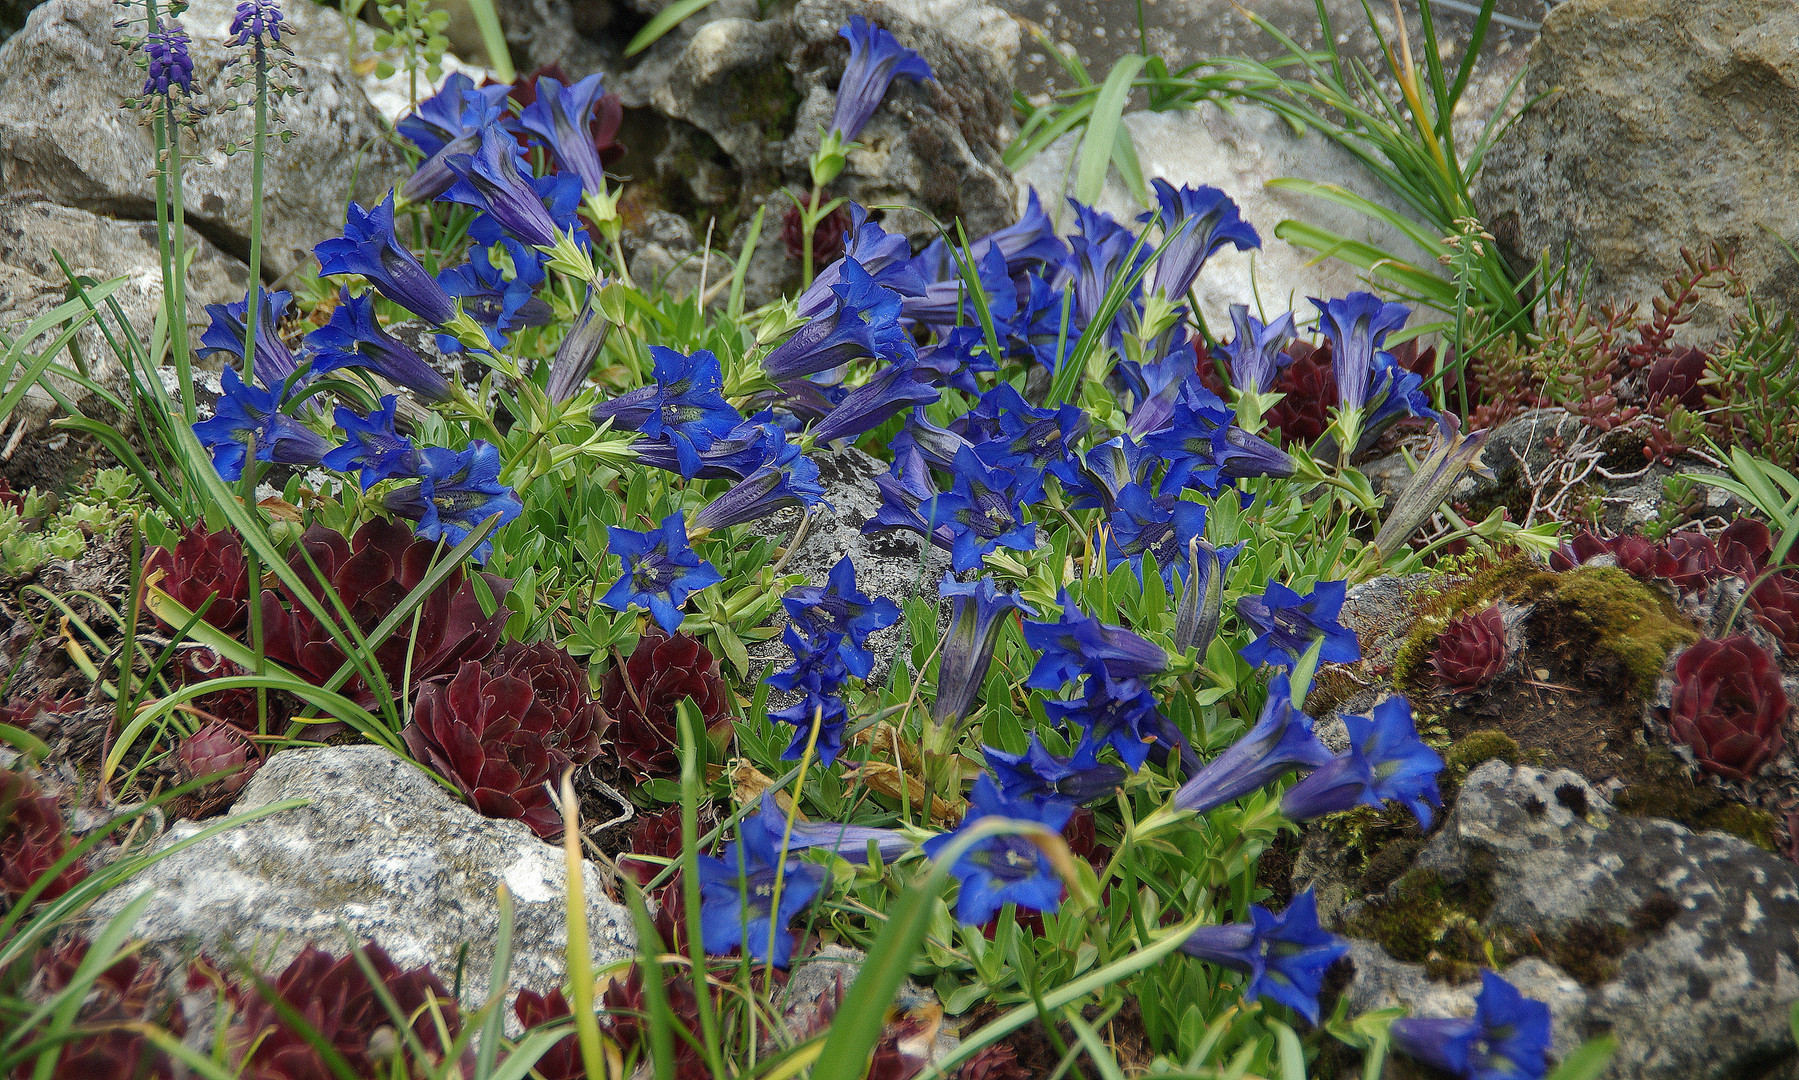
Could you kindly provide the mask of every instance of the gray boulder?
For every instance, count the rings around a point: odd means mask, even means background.
[[[158,944],[196,944],[218,956],[253,955],[277,970],[309,943],[342,955],[348,939],[377,941],[403,968],[427,963],[447,982],[461,960],[465,1003],[480,1003],[486,995],[498,924],[497,891],[504,884],[515,899],[513,986],[545,992],[561,984],[565,969],[565,878],[562,852],[518,822],[488,819],[468,808],[411,764],[377,746],[350,746],[278,752],[255,774],[233,807],[234,813],[292,798],[310,803],[219,834],[168,857],[97,904],[94,917],[104,921],[146,889],[156,893],[135,926],[135,935]],[[600,965],[630,958],[634,948],[629,914],[610,900],[592,864],[583,864],[594,963]],[[194,834],[203,826],[181,821],[160,841],[164,847]]]
[[[65,280],[55,255],[59,254],[73,272],[100,280],[123,275],[144,283],[160,305],[162,272],[155,221],[122,221],[41,199],[0,197],[0,261],[53,283]],[[187,279],[188,315],[190,322],[204,322],[204,306],[244,300],[249,276],[246,264],[220,250],[191,227],[186,232],[186,243],[193,256]],[[150,326],[138,328],[147,338]]]
[[[1483,927],[1544,943],[1551,957],[1581,955],[1583,985],[1542,959],[1528,958],[1513,966],[1522,990],[1552,1005],[1558,1054],[1605,1030],[1617,1035],[1621,1047],[1606,1075],[1621,1080],[1722,1080],[1727,1077],[1781,1075],[1759,1071],[1795,1055],[1787,1014],[1799,993],[1799,866],[1722,832],[1696,833],[1669,821],[1616,814],[1598,791],[1573,771],[1508,766],[1496,761],[1480,766],[1464,780],[1456,807],[1414,865],[1452,884],[1473,883],[1492,901],[1477,915]],[[1363,943],[1356,956],[1357,975],[1347,992],[1354,1010],[1406,1004],[1422,1014],[1444,1015],[1456,994],[1471,1004],[1473,987],[1449,988],[1421,979],[1419,967],[1402,965]]]
[[[1756,297],[1777,309],[1799,309],[1799,267],[1780,241],[1799,246],[1799,202],[1792,197],[1799,150],[1799,9],[1789,0],[1572,0],[1553,6],[1530,57],[1524,97],[1553,92],[1518,121],[1487,155],[1476,200],[1481,213],[1514,265],[1524,269],[1546,250],[1554,260],[1567,248],[1576,270],[1591,262],[1588,299],[1638,305],[1657,297],[1663,280],[1686,269],[1679,250],[1720,242],[1737,250],[1736,264]],[[1688,331],[1697,338],[1720,328],[1728,298],[1710,291]]]
[[[105,0],[53,0],[33,12],[24,29],[0,48],[0,187],[15,195],[33,191],[48,201],[125,219],[155,221],[154,143],[150,128],[121,102],[141,93],[143,76],[132,55],[114,43],[116,8]],[[281,127],[291,138],[270,140],[264,194],[264,266],[271,276],[292,270],[307,258],[314,244],[342,230],[344,204],[353,198],[368,206],[404,174],[403,157],[387,136],[357,77],[347,70],[342,55],[295,55],[285,76],[296,89],[280,101]],[[224,64],[233,57],[220,36],[227,25],[214,4],[194,6],[182,18],[191,35],[196,87],[202,87],[204,112],[184,142],[186,207],[189,223],[226,253],[247,253],[251,173],[248,157],[227,155],[223,147],[249,145],[253,120],[250,108],[226,108],[236,93]]]

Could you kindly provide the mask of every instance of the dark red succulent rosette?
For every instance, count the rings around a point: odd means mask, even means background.
[[[1682,573],[1682,567],[1670,549],[1639,535],[1622,535],[1612,541],[1612,550],[1619,568],[1645,582],[1657,579],[1673,580]]]
[[[336,610],[318,585],[320,573],[337,592],[360,633],[369,634],[430,571],[434,559],[448,555],[438,542],[414,538],[408,527],[378,518],[362,526],[351,538],[318,525],[308,529],[299,542],[318,569],[316,574],[299,551],[290,558],[288,565],[327,611]],[[501,601],[491,615],[484,614],[476,588],[458,565],[429,593],[416,617],[376,647],[373,654],[392,691],[401,694],[409,659],[412,684],[453,671],[464,661],[483,659],[493,651],[510,612]],[[324,684],[346,659],[325,628],[285,584],[281,596],[265,590],[261,598],[266,654],[314,684]],[[366,708],[377,704],[376,695],[359,673],[345,682],[342,692]],[[511,582],[485,572],[482,576],[494,598],[502,601]],[[416,640],[409,634],[416,624]]]
[[[1264,414],[1264,420],[1279,432],[1283,446],[1311,446],[1328,430],[1331,422],[1330,411],[1337,403],[1337,386],[1332,365],[1332,352],[1329,342],[1316,346],[1296,340],[1283,350],[1293,359],[1276,379],[1272,390],[1286,395]]]
[[[179,1003],[160,991],[163,970],[155,960],[138,953],[119,957],[93,980],[75,1016],[76,1028],[94,1031],[65,1044],[50,1075],[53,1080],[97,1080],[116,1077],[128,1080],[170,1080],[189,1074],[184,1070],[178,1073],[167,1055],[146,1035],[123,1025],[150,1022],[178,1037],[186,1034],[187,1022]],[[70,986],[90,947],[88,940],[74,937],[57,946],[40,950],[33,964],[35,975],[28,994],[32,1001],[48,1000]]]
[[[184,776],[190,780],[221,773],[229,773],[208,785],[221,793],[233,794],[241,790],[260,766],[261,760],[254,743],[234,724],[222,720],[210,723],[183,739],[177,752],[177,758]]]
[[[639,779],[679,775],[678,707],[681,701],[692,698],[709,733],[716,733],[730,724],[729,697],[716,660],[698,641],[683,634],[666,635],[653,631],[642,638],[628,659],[608,672],[602,686],[601,704],[613,721],[612,742],[620,764]]]
[[[237,634],[246,627],[250,586],[247,566],[239,537],[229,529],[211,533],[197,527],[185,531],[173,549],[154,547],[147,555],[144,565],[145,577],[158,570],[163,572],[155,585],[191,612],[197,610],[211,598],[201,619],[225,633]]]
[[[555,713],[537,700],[530,683],[499,669],[484,670],[479,662],[464,661],[454,677],[438,677],[419,685],[412,720],[402,734],[411,754],[453,783],[475,809],[487,817],[522,820],[537,834],[548,838],[562,831],[562,819],[544,785],[557,783],[569,759],[551,748]]]
[[[824,216],[815,227],[812,237],[813,265],[819,268],[829,265],[843,254],[845,239],[851,224],[850,216],[841,206]],[[796,205],[789,208],[783,217],[782,240],[788,258],[800,260],[804,253],[804,223],[801,208]]]
[[[1663,544],[1674,562],[1674,570],[1664,576],[1682,592],[1698,591],[1725,574],[1725,569],[1720,560],[1718,548],[1712,539],[1697,532],[1688,531],[1673,533]]]
[[[1799,579],[1790,572],[1783,571],[1768,577],[1755,586],[1748,599],[1747,606],[1765,628],[1779,640],[1784,653],[1790,656],[1799,655]]]
[[[1739,576],[1746,582],[1751,582],[1765,570],[1774,546],[1774,539],[1767,525],[1755,518],[1739,517],[1720,533],[1715,543],[1721,569]]]
[[[353,954],[337,958],[309,944],[265,988],[333,1048],[357,1076],[387,1075],[391,1060],[382,1046],[371,1047],[378,1033],[386,1043],[393,1034],[391,1015]],[[335,1075],[311,1041],[258,988],[226,984],[238,1013],[227,1035],[243,1080],[327,1080]],[[402,971],[379,946],[369,942],[362,950],[382,989],[411,1021],[411,1029],[433,1066],[441,1062],[462,1028],[457,1001],[427,966]],[[410,1064],[405,1076],[425,1076],[424,1063],[415,1062],[408,1038],[395,1040]],[[473,1075],[473,1052],[465,1052],[460,1064],[462,1075]]]
[[[1459,693],[1472,691],[1488,683],[1503,670],[1507,659],[1506,629],[1499,605],[1495,604],[1481,610],[1452,620],[1441,634],[1431,659],[1432,668],[1447,689]]]
[[[1682,653],[1675,665],[1675,689],[1667,718],[1673,738],[1689,747],[1702,768],[1729,779],[1746,780],[1753,777],[1782,748],[1789,705],[1773,657],[1745,634],[1719,640],[1702,639]]]
[[[602,749],[606,718],[592,694],[586,671],[564,648],[546,641],[531,644],[511,643],[503,647],[488,666],[530,684],[536,703],[549,710],[551,717],[546,746],[565,763],[582,766],[594,760]]]
[[[1704,407],[1705,391],[1703,381],[1706,375],[1709,357],[1697,348],[1685,347],[1662,355],[1651,366],[1645,379],[1645,390],[1650,407],[1664,405],[1671,409],[1676,403],[1692,411]]]
[[[0,892],[14,902],[66,855],[72,845],[57,800],[46,792],[26,773],[0,769]],[[86,877],[86,869],[78,861],[60,871],[36,898],[39,902],[58,899]]]

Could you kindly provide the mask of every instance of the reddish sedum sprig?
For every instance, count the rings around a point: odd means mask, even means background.
[[[1790,708],[1773,657],[1744,634],[1717,640],[1704,638],[1682,653],[1675,665],[1675,689],[1667,717],[1672,737],[1690,749],[1701,768],[1728,779],[1743,780],[1753,778],[1784,745],[1783,727]]]

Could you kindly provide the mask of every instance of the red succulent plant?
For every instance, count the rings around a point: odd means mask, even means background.
[[[408,1038],[393,1039],[394,1019],[354,956],[334,957],[309,944],[261,990],[280,1000],[280,1008],[255,988],[227,985],[238,1014],[228,1033],[242,1080],[330,1080],[336,1075],[305,1033],[288,1021],[283,1013],[295,1014],[359,1076],[390,1076],[394,1054],[403,1054],[407,1069],[392,1075],[419,1079],[440,1062],[460,1031],[461,1019],[455,998],[426,966],[403,972],[379,946],[371,943],[362,949],[384,992],[411,1022],[411,1029],[430,1061],[417,1061]],[[474,1055],[465,1053],[460,1074],[472,1075]]]
[[[843,254],[845,238],[851,224],[850,216],[839,206],[825,216],[815,227],[812,237],[813,265],[818,268],[829,265]],[[804,253],[804,224],[801,208],[796,205],[789,208],[783,219],[782,239],[787,255],[793,259],[801,259]]]
[[[1684,347],[1660,356],[1650,367],[1645,380],[1645,387],[1649,404],[1653,406],[1663,402],[1682,405],[1691,411],[1704,406],[1705,388],[1702,382],[1707,373],[1708,357],[1704,352],[1692,347]]]
[[[1723,530],[1717,538],[1716,547],[1721,568],[1737,575],[1747,582],[1751,582],[1765,570],[1774,546],[1774,539],[1767,525],[1755,518],[1739,517]]]
[[[176,756],[187,779],[229,772],[208,786],[221,793],[234,794],[242,789],[262,763],[253,743],[237,726],[222,720],[207,724],[183,740]]]
[[[1782,748],[1789,705],[1773,657],[1744,634],[1719,640],[1702,639],[1682,653],[1675,665],[1675,687],[1668,719],[1673,738],[1689,747],[1702,768],[1726,778],[1742,780],[1752,777]]]
[[[584,674],[558,669],[575,667],[570,659],[555,660],[539,649],[521,647],[509,650],[486,665],[466,660],[453,677],[438,677],[420,685],[411,722],[402,734],[413,755],[452,782],[476,810],[489,817],[522,820],[538,835],[547,837],[562,832],[562,818],[544,785],[554,783],[568,766],[588,763],[599,750],[598,712],[587,692]]]
[[[1799,655],[1799,579],[1789,572],[1781,572],[1768,577],[1754,588],[1748,600],[1748,607],[1764,627],[1779,640],[1783,651],[1788,655]]]
[[[97,975],[84,996],[74,1019],[76,1029],[93,1031],[63,1045],[50,1075],[51,1080],[93,1080],[117,1077],[126,1080],[171,1080],[178,1075],[168,1056],[145,1034],[124,1025],[151,1022],[180,1038],[186,1031],[186,1021],[178,1002],[158,991],[163,971],[157,962],[140,953],[119,957]],[[91,946],[87,940],[75,937],[57,947],[40,950],[34,961],[35,977],[28,993],[32,1001],[48,1000],[71,985]]]
[[[676,860],[683,854],[682,825],[682,807],[676,803],[655,814],[641,814],[631,828],[628,851],[617,856],[618,867],[641,885],[646,885],[660,873],[667,864],[660,860]],[[698,828],[702,833],[711,827],[713,816],[708,805],[703,805],[698,812]]]
[[[621,764],[638,778],[671,777],[679,773],[678,703],[691,697],[710,734],[729,728],[728,694],[713,656],[696,640],[679,633],[671,636],[653,632],[643,637],[629,658],[606,673],[600,701],[613,722],[612,739]]]
[[[144,564],[146,577],[159,569],[163,574],[155,585],[191,612],[197,610],[210,598],[202,618],[207,623],[227,633],[235,634],[246,626],[250,581],[240,538],[229,529],[211,533],[196,527],[185,531],[173,549],[157,547],[150,550]]]
[[[1337,403],[1337,386],[1332,365],[1332,352],[1329,342],[1317,346],[1297,341],[1288,345],[1285,351],[1293,359],[1274,381],[1273,391],[1286,395],[1264,414],[1264,419],[1279,432],[1283,446],[1311,446],[1330,426],[1330,411]]]
[[[9,901],[15,901],[67,854],[71,846],[57,800],[44,792],[29,775],[0,769],[0,887]],[[86,876],[86,871],[78,861],[60,871],[37,897],[38,902],[52,900],[65,894]]]
[[[601,996],[602,1027],[625,1055],[637,1050],[639,1061],[648,1060],[647,1023],[650,1007],[644,994],[641,969],[634,963],[623,980],[615,977]],[[671,1019],[697,1038],[700,1032],[698,1001],[690,979],[668,979],[663,986]],[[674,1039],[675,1051],[674,1074],[677,1080],[704,1080],[712,1075],[695,1043],[677,1034]],[[567,1004],[558,991],[545,1001],[543,1014],[546,1019],[569,1015]],[[560,1014],[550,1011],[559,1008]]]
[[[962,1067],[956,1075],[958,1080],[1030,1080],[1032,1072],[1017,1061],[1017,1053],[1010,1045],[999,1043],[986,1046]]]
[[[1722,576],[1725,572],[1715,541],[1699,532],[1687,531],[1672,534],[1665,542],[1665,547],[1675,564],[1673,572],[1665,575],[1670,582],[1683,592],[1697,591]]]
[[[1451,620],[1439,638],[1431,659],[1433,670],[1449,690],[1459,693],[1472,691],[1489,682],[1504,669],[1507,659],[1506,626],[1499,604],[1494,604],[1484,609]]]
[[[349,538],[319,525],[308,529],[288,564],[328,612],[335,610],[319,583],[319,573],[334,588],[361,634],[369,634],[430,571],[433,561],[448,552],[438,542],[415,538],[406,526],[375,518]],[[458,565],[429,593],[417,614],[372,651],[391,691],[401,694],[408,669],[414,684],[456,669],[461,662],[483,659],[492,651],[511,612],[500,602],[491,615],[483,613],[477,589]],[[285,607],[273,591],[262,592],[261,605],[267,656],[315,683],[324,684],[344,662],[345,656],[324,626],[295,594],[284,587]],[[358,672],[342,687],[345,694],[364,706],[376,705],[376,694]],[[494,598],[503,598],[511,583],[492,574],[481,574]],[[318,575],[307,565],[306,555],[318,566]]]

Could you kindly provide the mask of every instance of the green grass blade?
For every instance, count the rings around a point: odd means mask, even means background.
[[[1078,200],[1090,204],[1098,198],[1104,184],[1107,170],[1112,160],[1118,130],[1134,81],[1145,60],[1140,54],[1132,53],[1121,57],[1109,72],[1096,100],[1080,150],[1075,192]]]
[[[1619,1047],[1616,1036],[1608,1034],[1587,1041],[1564,1059],[1546,1080],[1595,1080],[1602,1075]]]
[[[488,55],[488,66],[493,69],[497,80],[502,83],[512,83],[518,77],[510,57],[503,29],[492,0],[467,0],[481,34],[483,45]]]
[[[676,0],[653,17],[627,44],[624,54],[627,58],[634,56],[654,43],[685,19],[709,5],[714,0]]]

